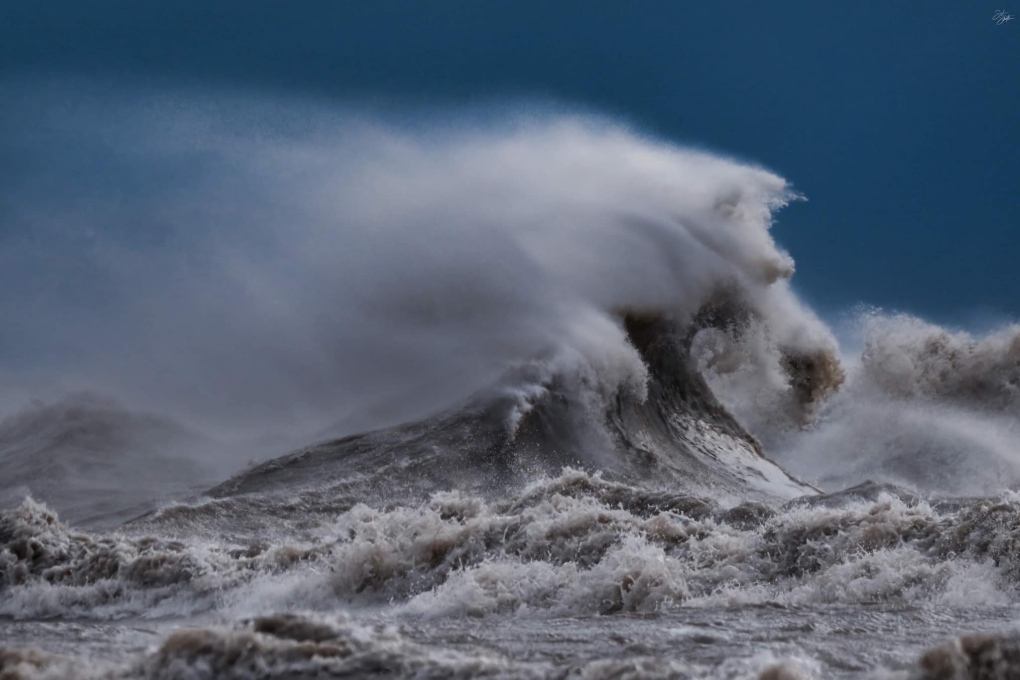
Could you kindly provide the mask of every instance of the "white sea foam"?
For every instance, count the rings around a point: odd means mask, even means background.
[[[797,506],[778,513],[749,505],[727,509],[693,497],[656,495],[570,471],[510,499],[495,502],[455,493],[439,494],[423,505],[374,508],[361,504],[335,518],[320,517],[312,539],[271,546],[215,544],[203,540],[167,541],[136,534],[104,536],[70,531],[43,507],[30,502],[1,516],[0,586],[5,593],[0,615],[23,617],[70,615],[100,618],[183,615],[214,609],[246,616],[294,608],[310,609],[403,603],[399,609],[409,615],[434,617],[467,615],[574,616],[754,603],[829,604],[959,602],[965,589],[970,604],[1014,599],[1020,586],[1020,567],[1011,551],[1020,507],[1015,500],[975,503],[947,512],[888,496],[831,507]]]

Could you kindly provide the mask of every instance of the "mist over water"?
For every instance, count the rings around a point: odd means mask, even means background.
[[[988,658],[1015,672],[1015,638],[964,638],[930,653],[916,669],[908,661],[965,625],[1009,619],[1001,609],[1020,601],[1016,542],[1020,476],[1020,327],[1007,324],[978,336],[897,313],[866,311],[835,331],[798,298],[791,284],[795,263],[769,234],[776,212],[801,198],[787,180],[764,168],[647,136],[620,122],[554,107],[400,112],[258,96],[146,91],[105,96],[81,83],[56,84],[47,92],[7,82],[0,144],[24,170],[0,194],[0,529],[0,634],[0,677],[112,678],[265,678],[382,675],[386,677],[789,678],[844,677],[964,678]]]
[[[691,314],[724,284],[744,290],[768,316],[778,343],[832,344],[825,329],[780,280],[792,273],[792,262],[767,235],[770,212],[795,197],[783,179],[763,170],[651,140],[611,122],[587,116],[538,111],[511,119],[479,116],[472,122],[446,122],[436,111],[400,125],[311,104],[162,94],[135,101],[76,100],[73,112],[16,92],[10,98],[22,155],[37,162],[4,199],[10,232],[0,246],[6,279],[27,281],[2,297],[5,316],[15,320],[6,333],[15,383],[96,389],[154,409],[229,430],[285,429],[307,434],[336,425],[348,431],[417,418],[485,386],[512,364],[546,352],[577,352],[605,366],[605,379],[642,386],[642,368],[615,321],[618,310]]]

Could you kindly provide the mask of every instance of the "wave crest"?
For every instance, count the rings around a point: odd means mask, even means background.
[[[979,338],[962,331],[954,332],[906,315],[881,316],[873,314],[866,323],[866,344],[862,359],[865,375],[888,394],[903,398],[920,398],[978,408],[1020,412],[1020,326],[1011,325]]]

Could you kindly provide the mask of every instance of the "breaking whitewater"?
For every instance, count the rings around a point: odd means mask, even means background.
[[[1020,678],[1020,443],[1020,328],[1006,326],[978,338],[898,315],[866,311],[855,318],[860,350],[852,355],[792,291],[793,262],[768,233],[775,212],[797,197],[782,178],[759,168],[649,140],[613,125],[559,116],[435,135],[360,122],[254,139],[188,121],[185,138],[220,170],[214,185],[172,195],[192,219],[201,205],[231,203],[215,242],[189,242],[196,252],[229,252],[230,257],[166,259],[112,275],[122,286],[141,270],[163,282],[144,292],[148,304],[90,321],[133,340],[138,363],[116,368],[107,360],[77,366],[78,383],[123,396],[117,400],[78,391],[15,409],[0,427],[0,678],[762,678]],[[148,165],[179,160],[175,128],[163,126],[138,156]],[[249,411],[279,437],[223,437]],[[270,419],[301,403],[301,435]],[[177,402],[141,399],[143,383],[183,397]],[[240,251],[230,224],[253,230]]]

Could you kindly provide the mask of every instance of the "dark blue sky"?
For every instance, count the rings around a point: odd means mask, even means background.
[[[31,2],[0,1],[0,77],[84,76],[117,84],[128,82],[290,92],[338,99],[452,103],[535,97],[602,111],[676,142],[695,144],[761,163],[788,178],[810,199],[782,212],[776,236],[798,260],[797,288],[823,310],[834,311],[861,301],[949,320],[981,312],[1020,317],[1020,19],[996,26],[991,15],[1002,7],[1020,16],[1020,6],[958,0],[923,3],[883,0],[868,2],[624,2],[487,2],[482,0],[269,2],[258,0],[148,2],[86,0]]]

